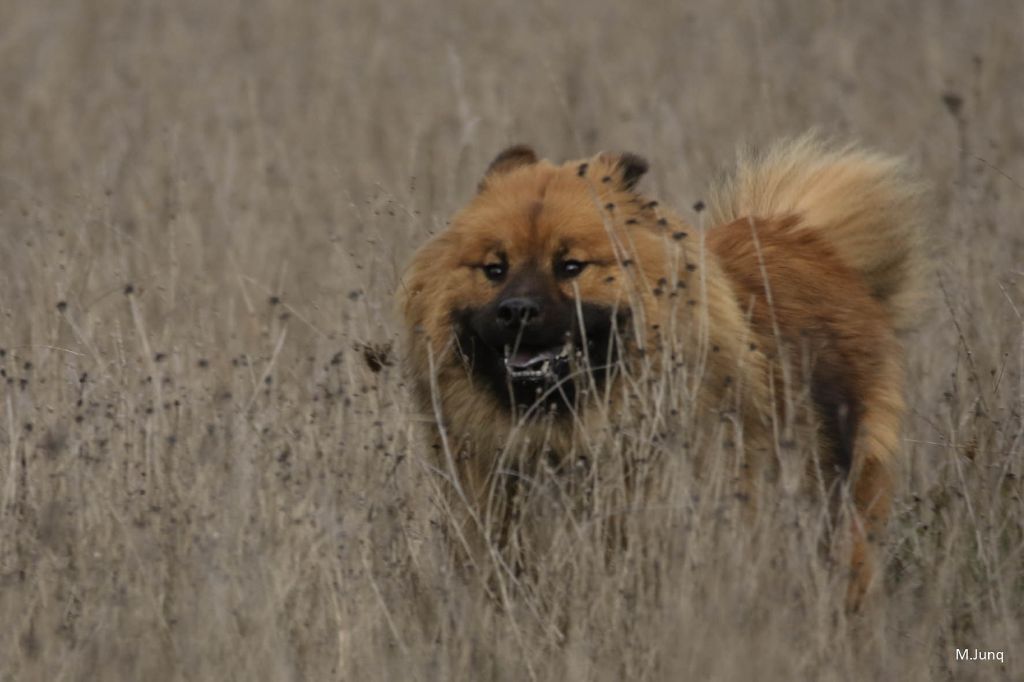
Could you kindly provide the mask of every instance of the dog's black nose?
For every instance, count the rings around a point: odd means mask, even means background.
[[[513,327],[526,326],[536,323],[539,319],[541,311],[540,303],[536,299],[524,297],[512,297],[502,301],[497,307],[497,320],[502,326]]]

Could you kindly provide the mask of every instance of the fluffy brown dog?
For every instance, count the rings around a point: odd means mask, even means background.
[[[648,164],[634,154],[606,154],[558,165],[540,159],[525,145],[507,148],[490,165],[475,197],[415,255],[403,283],[402,302],[408,330],[408,363],[421,407],[434,417],[439,468],[447,473],[452,506],[465,510],[456,531],[471,554],[503,539],[510,517],[493,503],[509,490],[501,480],[502,457],[515,443],[526,458],[559,460],[585,449],[580,443],[610,420],[630,421],[640,403],[627,397],[651,383],[636,380],[683,367],[699,381],[694,408],[701,418],[720,420],[728,414],[749,470],[755,473],[777,460],[778,450],[794,439],[813,440],[821,460],[807,465],[808,477],[835,489],[847,484],[853,504],[851,600],[856,604],[872,579],[871,538],[883,529],[890,508],[892,459],[898,455],[901,420],[904,410],[901,332],[910,325],[920,278],[917,241],[918,192],[896,160],[849,147],[832,150],[810,135],[740,159],[736,174],[713,191],[709,205],[710,229],[697,230],[635,189]],[[807,396],[811,418],[802,419],[794,396]]]

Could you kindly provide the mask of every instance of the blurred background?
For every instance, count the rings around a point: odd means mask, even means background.
[[[1009,645],[1022,641],[1021,520],[1024,257],[1024,4],[1012,0],[917,2],[613,2],[327,1],[0,0],[0,619],[0,679],[575,679],[668,678],[854,679],[898,672],[906,679],[1004,679],[1024,673]],[[934,305],[910,347],[912,417],[892,554],[896,598],[860,622],[872,644],[857,649],[826,609],[787,612],[787,599],[752,603],[774,615],[752,630],[723,606],[687,608],[662,621],[610,588],[605,604],[622,621],[600,634],[593,624],[562,650],[543,635],[524,634],[512,615],[461,599],[453,578],[425,578],[444,564],[423,479],[421,434],[398,367],[393,297],[407,257],[471,195],[487,162],[508,143],[526,142],[554,161],[612,149],[634,151],[652,162],[645,191],[685,210],[729,164],[739,143],[759,144],[812,129],[907,157],[931,189],[929,239],[936,268]],[[956,664],[952,647],[1007,648],[1006,665]],[[429,627],[410,625],[417,598],[446,614]],[[598,644],[624,668],[595,663]],[[745,663],[724,661],[742,651],[761,652]]]

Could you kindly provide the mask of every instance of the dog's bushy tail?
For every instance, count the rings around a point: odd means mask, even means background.
[[[736,173],[713,189],[710,201],[712,224],[724,224],[746,216],[768,219],[798,216],[798,229],[813,230],[832,245],[842,260],[862,275],[874,295],[889,311],[893,327],[899,332],[912,328],[920,314],[925,273],[920,237],[923,208],[922,187],[910,177],[902,161],[851,145],[833,147],[813,133],[777,144],[761,153],[740,152]]]

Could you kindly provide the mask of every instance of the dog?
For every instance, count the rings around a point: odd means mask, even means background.
[[[776,144],[763,153],[742,153],[732,174],[712,188],[707,204],[695,204],[696,226],[638,190],[649,163],[634,153],[606,153],[558,164],[540,158],[530,147],[518,144],[503,151],[492,161],[472,198],[442,231],[417,250],[404,276],[399,300],[406,328],[406,365],[420,409],[432,416],[437,469],[445,473],[450,507],[462,509],[453,530],[472,557],[507,542],[513,512],[495,502],[514,494],[502,477],[514,441],[519,467],[541,460],[558,462],[581,451],[581,441],[609,420],[637,419],[636,376],[657,377],[682,367],[697,381],[692,407],[701,420],[730,419],[751,480],[777,460],[777,450],[792,439],[813,443],[817,461],[806,463],[806,478],[832,490],[845,489],[851,504],[848,603],[859,605],[875,576],[874,547],[889,517],[904,406],[904,336],[918,318],[924,269],[920,243],[921,189],[900,160],[850,145],[836,147],[811,134]],[[806,396],[808,409],[802,411],[787,395]]]

